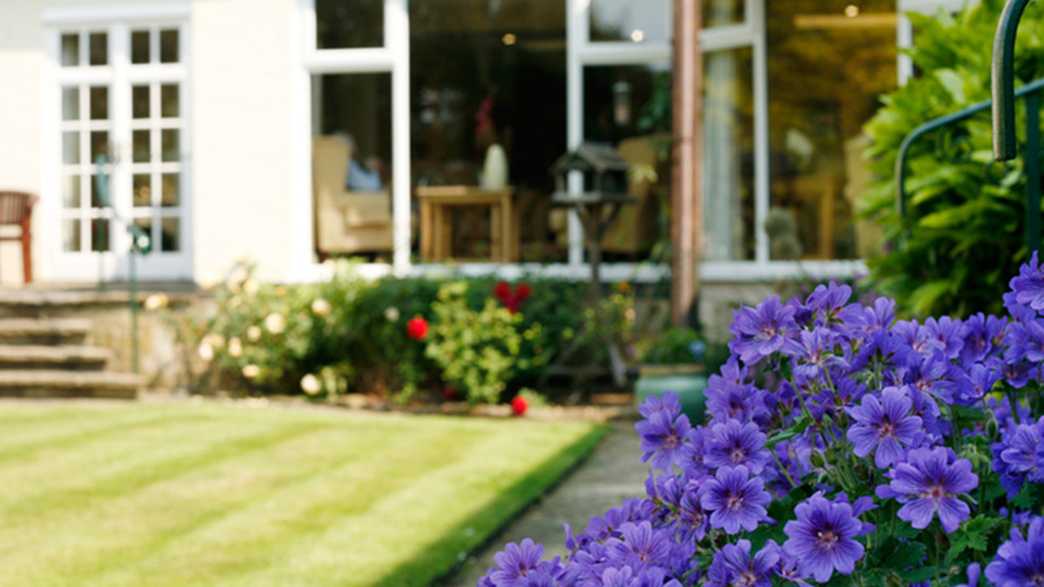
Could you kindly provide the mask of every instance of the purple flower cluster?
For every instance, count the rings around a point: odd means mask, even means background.
[[[803,299],[768,298],[757,306],[738,309],[732,325],[731,358],[707,381],[705,422],[691,423],[672,394],[644,403],[636,429],[641,440],[642,460],[651,464],[645,495],[592,519],[581,533],[566,529],[566,557],[542,561],[540,548],[530,542],[509,545],[479,586],[531,585],[661,587],[824,583],[846,575],[874,577],[891,585],[922,569],[935,569],[934,583],[976,585],[982,576],[995,585],[1044,585],[1044,518],[1008,517],[1016,497],[1042,512],[1044,491],[1026,492],[1026,485],[1044,483],[1044,420],[1038,400],[1044,369],[1044,269],[1035,256],[1013,280],[1005,301],[1009,317],[975,314],[963,320],[949,317],[896,321],[894,301],[882,298],[854,303],[850,286],[823,284]],[[950,533],[985,532],[957,564],[944,558]],[[877,548],[899,549],[918,541],[925,559],[894,567]],[[977,544],[998,544],[1009,526],[1010,538],[992,555]]]

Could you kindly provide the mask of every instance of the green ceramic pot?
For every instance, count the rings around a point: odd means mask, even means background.
[[[707,379],[704,374],[702,365],[642,365],[640,369],[640,375],[635,387],[635,398],[636,406],[640,406],[647,398],[661,396],[668,392],[677,394],[683,411],[694,425],[703,421],[705,410],[705,390],[707,386]]]

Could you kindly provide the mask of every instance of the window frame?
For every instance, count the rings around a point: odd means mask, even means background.
[[[61,133],[67,130],[95,129],[107,131],[115,162],[110,166],[111,204],[128,221],[147,217],[153,224],[153,250],[137,262],[140,279],[185,279],[193,276],[193,216],[191,138],[192,122],[189,66],[191,62],[190,9],[187,3],[162,6],[67,7],[44,10],[42,18],[46,62],[43,69],[42,150],[40,213],[42,217],[40,232],[51,262],[41,264],[41,278],[59,280],[95,280],[126,279],[129,269],[127,258],[130,242],[125,226],[116,221],[109,210],[89,206],[93,165],[81,139],[80,163],[66,166],[62,159]],[[131,155],[131,137],[138,121],[132,118],[131,87],[143,84],[177,84],[180,94],[179,117],[148,120],[150,130],[164,128],[178,129],[180,154],[178,162],[134,164]],[[134,208],[131,192],[135,165],[150,167],[159,171],[167,170],[179,174],[179,205],[167,208],[156,205]],[[159,63],[159,58],[147,64],[131,64],[131,30],[155,31],[177,29],[179,58],[177,63]],[[102,123],[89,121],[84,92],[92,86],[108,87],[108,118]],[[108,251],[91,251],[89,236],[82,233],[96,217],[110,220]],[[98,66],[89,65],[89,57],[83,54],[89,33],[107,33],[107,64]],[[162,251],[158,238],[163,218],[178,217],[178,251]],[[61,65],[61,36],[73,33],[80,35],[80,59],[77,66]],[[80,207],[64,208],[63,179],[74,166],[81,185]],[[74,121],[62,120],[62,88],[79,87],[80,116]],[[81,223],[81,248],[76,251],[64,251],[63,224],[69,218]]]
[[[391,72],[392,78],[392,148],[393,264],[372,263],[363,265],[362,273],[373,276],[418,274],[439,275],[455,272],[467,275],[496,275],[506,278],[524,275],[544,275],[581,280],[589,278],[589,265],[585,262],[582,229],[575,213],[570,215],[568,229],[569,254],[567,263],[467,263],[461,264],[415,263],[411,262],[411,198],[409,80],[409,0],[384,0],[384,47],[372,48],[317,49],[315,0],[297,0],[299,13],[295,62],[302,64],[297,74],[292,121],[295,139],[295,185],[304,187],[294,210],[296,270],[291,279],[310,281],[330,277],[331,266],[317,263],[313,247],[311,157],[311,75]],[[750,261],[703,261],[700,265],[700,279],[710,282],[757,282],[802,278],[818,279],[851,277],[867,273],[864,260],[772,261],[769,255],[769,241],[763,225],[769,211],[770,191],[767,57],[764,3],[769,0],[746,0],[744,23],[703,29],[700,38],[702,52],[751,47],[755,117],[754,130],[755,259]],[[566,3],[567,85],[567,147],[574,148],[583,141],[583,67],[594,65],[628,65],[671,64],[672,46],[671,41],[589,41],[591,0],[561,0]],[[648,263],[605,263],[603,280],[657,281],[669,273],[669,268]],[[571,176],[569,189],[579,191],[581,178]],[[965,0],[898,0],[902,2],[952,2]]]

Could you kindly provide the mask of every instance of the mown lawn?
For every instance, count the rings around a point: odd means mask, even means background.
[[[254,586],[259,585],[424,585],[442,574],[591,450],[605,429],[594,424],[357,414],[336,411],[220,404],[0,403],[0,585]]]

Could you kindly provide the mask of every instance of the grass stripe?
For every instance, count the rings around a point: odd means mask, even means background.
[[[199,561],[206,571],[220,576],[222,585],[257,585],[259,580],[253,573],[269,568],[273,561],[286,560],[289,545],[310,540],[338,521],[367,510],[384,496],[414,482],[423,471],[445,466],[457,459],[468,442],[480,438],[479,432],[463,437],[454,429],[423,430],[400,438],[391,438],[379,449],[353,467],[344,467],[328,471],[322,480],[296,487],[294,491],[276,494],[207,528],[172,544],[170,549],[157,555],[136,574],[135,580],[153,576],[149,569],[170,559]],[[200,568],[186,567],[179,573],[152,584],[157,587],[172,585],[201,584]],[[409,462],[423,466],[403,471],[402,462],[408,456]],[[107,585],[134,585],[136,581],[96,583]],[[253,533],[245,532],[245,528],[255,528]]]

